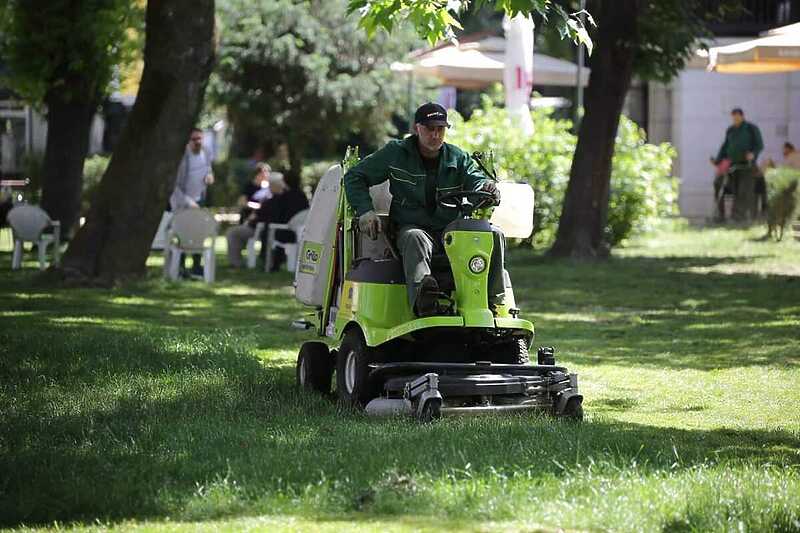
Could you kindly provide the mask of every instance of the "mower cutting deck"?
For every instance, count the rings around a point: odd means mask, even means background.
[[[412,415],[421,420],[429,420],[439,416],[515,412],[534,410],[572,418],[582,418],[582,396],[578,393],[577,376],[558,366],[532,366],[493,364],[489,362],[479,362],[472,364],[442,363],[419,363],[410,362],[372,365],[369,379],[374,385],[383,387],[383,394],[366,405],[366,413],[373,415],[402,414]]]

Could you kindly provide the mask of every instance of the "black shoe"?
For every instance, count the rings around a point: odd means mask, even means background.
[[[438,298],[439,288],[436,279],[429,275],[423,278],[417,292],[414,309],[415,314],[419,317],[423,317],[432,316],[438,314]]]

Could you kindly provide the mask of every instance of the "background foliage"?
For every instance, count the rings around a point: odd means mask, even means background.
[[[233,155],[247,156],[257,146],[275,147],[287,142],[291,166],[299,173],[299,162],[312,146],[322,153],[334,152],[338,143],[351,141],[354,135],[360,135],[378,145],[397,130],[392,122],[392,114],[402,115],[407,101],[406,80],[389,69],[391,63],[400,59],[422,41],[410,33],[400,31],[390,36],[382,32],[370,40],[358,29],[358,17],[347,17],[347,0],[308,1],[280,0],[273,2],[253,3],[248,0],[220,0],[218,9],[221,31],[218,66],[212,79],[209,93],[213,105],[225,107],[238,139],[234,139]],[[246,141],[251,147],[242,149],[243,137]]]
[[[531,112],[535,127],[535,135],[526,139],[520,136],[507,113],[489,97],[485,97],[482,108],[476,111],[467,122],[453,112],[453,129],[448,136],[448,141],[470,151],[494,151],[499,177],[515,181],[526,181],[534,188],[536,196],[534,223],[535,240],[540,243],[547,243],[552,240],[560,215],[577,138],[570,132],[572,121],[552,118],[552,110],[539,108]],[[612,172],[608,223],[606,229],[610,242],[615,245],[635,232],[648,230],[658,217],[677,214],[677,180],[671,176],[671,160],[675,155],[674,149],[667,143],[656,145],[646,143],[644,131],[623,115],[620,123]]]
[[[548,0],[454,0],[427,2],[415,0],[349,0],[349,12],[357,12],[361,18],[361,25],[369,35],[375,35],[380,28],[390,32],[407,22],[414,26],[420,35],[428,40],[431,45],[451,39],[455,36],[455,29],[462,29],[461,22],[456,18],[483,8],[489,6],[512,17],[518,14],[536,14],[546,20],[551,17],[561,36],[586,45],[590,53],[593,45],[592,41],[578,12],[569,12],[561,3]],[[594,25],[594,21],[590,15],[584,11],[585,18],[589,25]]]
[[[128,0],[85,0],[78,2],[67,0],[6,0],[0,3],[0,53],[7,70],[1,81],[32,104],[40,104],[51,90],[59,93],[59,98],[66,100],[86,98],[86,93],[101,94],[107,91],[118,68],[133,61],[142,44],[143,10],[141,3]]]

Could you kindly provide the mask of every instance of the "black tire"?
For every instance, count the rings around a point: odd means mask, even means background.
[[[423,423],[430,423],[441,418],[441,407],[442,403],[440,399],[429,399],[426,403],[418,417],[418,420]]]
[[[296,382],[299,387],[307,390],[311,390],[326,395],[330,393],[333,370],[333,360],[327,345],[318,341],[308,341],[303,344],[299,353],[296,368]]]
[[[582,422],[584,416],[581,399],[577,397],[572,397],[567,403],[561,415],[564,418],[570,421],[575,422]]]
[[[493,360],[498,363],[505,364],[511,364],[526,365],[530,363],[527,341],[521,337],[517,337],[512,340],[497,345],[495,349],[495,356]]]
[[[345,333],[337,357],[336,379],[337,383],[337,391],[340,402],[344,405],[359,408],[363,408],[375,395],[368,379],[370,369],[369,364],[371,360],[371,351],[367,346],[361,331],[356,328],[352,328]]]

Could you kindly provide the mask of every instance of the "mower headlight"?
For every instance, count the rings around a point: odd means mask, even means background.
[[[476,274],[483,272],[486,268],[486,261],[483,257],[479,256],[474,256],[469,262],[469,267],[470,271]]]

